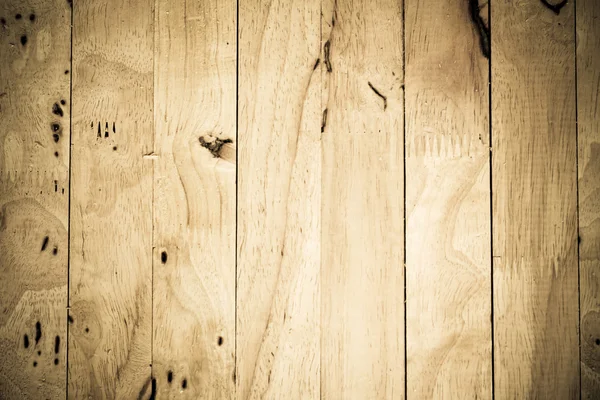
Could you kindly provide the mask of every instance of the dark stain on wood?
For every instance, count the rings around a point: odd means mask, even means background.
[[[545,0],[541,0],[541,2],[545,7],[549,9],[557,15],[559,15],[561,10],[568,2],[568,0],[564,0],[561,2],[557,4],[551,4],[549,1]]]
[[[41,251],[45,251],[45,250],[47,247],[49,241],[49,237],[47,235],[45,238],[44,236],[43,242],[41,247]]]
[[[208,142],[204,135],[198,138],[201,146],[209,150],[212,155],[216,158],[220,158],[221,149],[223,145],[234,142],[230,139],[211,138],[214,139]]]
[[[37,345],[42,336],[41,322],[40,324],[39,320],[37,323],[36,321],[36,328],[35,326],[36,331],[35,336],[35,344]]]
[[[324,62],[326,66],[328,74],[332,72],[332,65],[330,59],[330,51],[331,43],[329,39],[325,44],[324,47]]]

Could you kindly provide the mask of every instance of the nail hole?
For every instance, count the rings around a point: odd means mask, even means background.
[[[64,105],[66,104],[66,101],[63,99],[61,99],[60,102],[63,106]]]
[[[28,40],[26,35],[22,35],[20,39],[21,44],[24,46],[27,44],[27,40]]]
[[[35,14],[32,13],[32,15],[31,13],[29,17],[30,21],[34,22],[32,21],[34,21],[36,17]]]
[[[85,329],[86,334],[87,333],[89,333],[89,329],[87,326]]]
[[[172,371],[168,371],[167,378],[168,382],[171,383],[173,379],[173,373]]]
[[[33,363],[33,367],[37,367],[37,363],[38,365],[37,361],[34,361]]]
[[[598,337],[595,341],[596,345],[599,345],[600,347],[600,340]]]
[[[54,360],[54,364],[57,365],[59,364],[59,361],[56,357]]]
[[[6,19],[4,18],[0,18],[0,22],[2,25],[6,25]]]
[[[23,16],[19,13],[18,12],[15,16],[16,21],[17,20],[20,20],[22,17]]]
[[[67,74],[69,74],[69,70],[65,70],[64,72],[65,76]]]
[[[218,346],[221,346],[223,343],[223,337],[219,336],[218,339]]]
[[[53,251],[53,255],[57,255],[58,251],[57,247],[54,247]]]
[[[117,146],[113,146],[113,151],[116,151],[117,150]]]
[[[24,348],[28,348],[29,346],[29,339],[27,334],[25,334],[23,338],[24,344]]]
[[[183,379],[181,385],[182,389],[186,389],[187,387],[187,380],[185,379]]]
[[[163,251],[161,254],[161,261],[164,265],[167,261],[167,255],[166,251]]]
[[[59,157],[59,153],[57,151],[56,153],[55,151],[54,156],[58,158]]]

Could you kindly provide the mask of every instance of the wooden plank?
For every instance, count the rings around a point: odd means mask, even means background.
[[[153,149],[153,0],[134,0],[124,3],[114,0],[75,3],[73,34],[73,107],[70,280],[69,369],[68,392],[70,398],[136,398],[149,389],[151,356],[152,208],[152,160],[145,157]]]
[[[583,399],[596,399],[600,391],[600,278],[597,273],[600,269],[600,2],[588,0],[578,0],[576,4],[577,50],[578,149],[579,181],[579,234],[580,238],[579,251],[580,268],[581,334],[581,390]]]
[[[319,399],[319,304],[321,165],[321,130],[320,70],[315,68],[320,49],[320,0],[240,0],[239,5],[239,152],[238,185],[237,370],[237,399]]]
[[[402,3],[394,0],[336,0],[324,5],[323,30],[327,38],[325,45],[328,93],[324,106],[327,110],[327,118],[322,140],[323,144],[322,259],[321,277],[322,291],[321,389],[323,399],[404,399],[404,284],[403,261],[404,257],[403,130],[403,36]]]
[[[495,395],[500,398],[552,398],[571,399],[579,397],[578,302],[576,156],[574,10],[571,2],[567,3],[558,15],[540,1],[522,2],[499,1],[491,1],[492,66],[493,252]]]
[[[174,398],[180,394],[190,399],[234,399],[235,325],[235,284],[236,126],[236,0],[214,0],[195,2],[163,0],[156,3],[155,104],[156,139],[154,148],[155,178],[154,200],[153,373],[159,398]]]
[[[0,2],[0,120],[0,354],[0,397],[8,399],[25,398],[60,398],[65,396],[68,219],[70,86],[70,53],[70,8],[66,1],[21,0]]]
[[[488,61],[481,49],[479,32],[472,20],[468,3],[460,0],[446,1],[407,0],[406,5],[406,214],[406,258],[407,390],[410,397],[431,399],[448,397],[488,399],[492,397],[491,352],[491,234],[490,221]],[[486,7],[479,12],[487,15]]]

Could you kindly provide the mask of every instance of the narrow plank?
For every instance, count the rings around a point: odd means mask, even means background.
[[[579,396],[577,228],[574,16],[573,4],[569,2],[556,14],[541,1],[509,2],[500,0],[491,2],[492,59],[492,156],[494,316],[495,392],[496,398],[550,398],[573,399]]]
[[[153,0],[133,0],[125,3],[115,0],[74,3],[73,50],[73,107],[70,278],[69,368],[68,393],[70,398],[136,398],[149,387],[151,357],[152,207],[152,160],[144,156],[152,151],[153,143]]]
[[[70,60],[70,6],[65,0],[27,0],[0,2],[0,128],[0,398],[65,398],[68,219],[70,84]]]
[[[237,399],[319,399],[319,303],[321,164],[321,115],[320,68],[314,69],[320,50],[320,0],[240,0],[239,5],[239,104],[238,230],[237,323]]]
[[[324,47],[329,73],[325,77],[328,91],[324,106],[328,112],[323,137],[322,265],[321,272],[322,297],[321,386],[322,399],[404,399],[404,260],[403,119],[403,39],[402,3],[394,0],[336,0],[324,5],[323,30],[327,38]]]
[[[581,334],[581,390],[583,399],[596,399],[600,391],[600,278],[598,274],[600,267],[600,2],[588,0],[578,0],[576,4],[577,50],[577,69],[578,131],[579,155],[578,159],[579,171],[579,234],[580,238],[579,251],[580,268]]]
[[[154,200],[153,369],[158,398],[221,399],[234,399],[235,325],[235,271],[236,119],[236,0],[211,0],[195,2],[161,0],[156,3],[155,38],[155,122],[156,126]]]
[[[406,9],[406,167],[406,260],[407,388],[410,398],[469,398],[488,399],[492,397],[491,377],[491,231],[490,227],[488,61],[481,49],[479,32],[471,17],[469,4],[463,0],[442,1],[407,0]],[[481,15],[487,15],[487,7],[480,10]]]

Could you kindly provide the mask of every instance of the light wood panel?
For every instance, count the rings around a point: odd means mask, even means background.
[[[481,48],[478,26],[472,21],[467,1],[407,0],[406,5],[406,204],[407,383],[408,396],[414,398],[469,398],[488,399],[492,397],[491,352],[491,270],[489,148],[488,60]],[[486,7],[479,12],[488,14]]]
[[[152,160],[147,157],[153,147],[153,0],[133,0],[126,3],[115,0],[92,1],[74,4],[73,49],[73,111],[71,212],[69,362],[68,393],[70,398],[137,398],[150,389],[151,360],[152,198]]]
[[[0,3],[0,302],[0,398],[60,398],[65,396],[68,213],[70,105],[69,83],[70,55],[70,8],[66,1],[6,1]]]
[[[320,68],[314,66],[319,58],[321,1],[317,0],[239,0],[239,92],[238,237],[237,316],[237,399],[319,399],[319,303],[321,164],[321,141]]]
[[[498,0],[491,2],[492,64],[493,253],[495,389],[496,398],[553,398],[570,399],[579,397],[578,297],[575,85],[574,6],[570,1],[557,14],[539,1],[525,2],[509,2]]]
[[[576,4],[577,8],[577,55],[578,143],[579,155],[578,159],[579,173],[579,231],[581,322],[581,390],[583,399],[595,399],[600,393],[600,277],[598,273],[600,269],[600,90],[600,2],[587,0],[578,0]]]
[[[323,106],[328,112],[322,139],[323,146],[322,255],[321,279],[322,287],[321,387],[323,399],[404,399],[404,286],[403,261],[404,257],[403,132],[403,31],[401,3],[393,0],[336,0],[324,5],[323,31],[327,38],[324,48],[329,71],[325,77],[328,92]]]
[[[159,0],[156,5],[155,102],[156,140],[154,147],[155,182],[154,191],[153,375],[156,380],[156,398],[233,399],[235,387],[233,379],[235,356],[235,279],[236,147],[236,4],[235,0],[215,0],[196,2]]]

